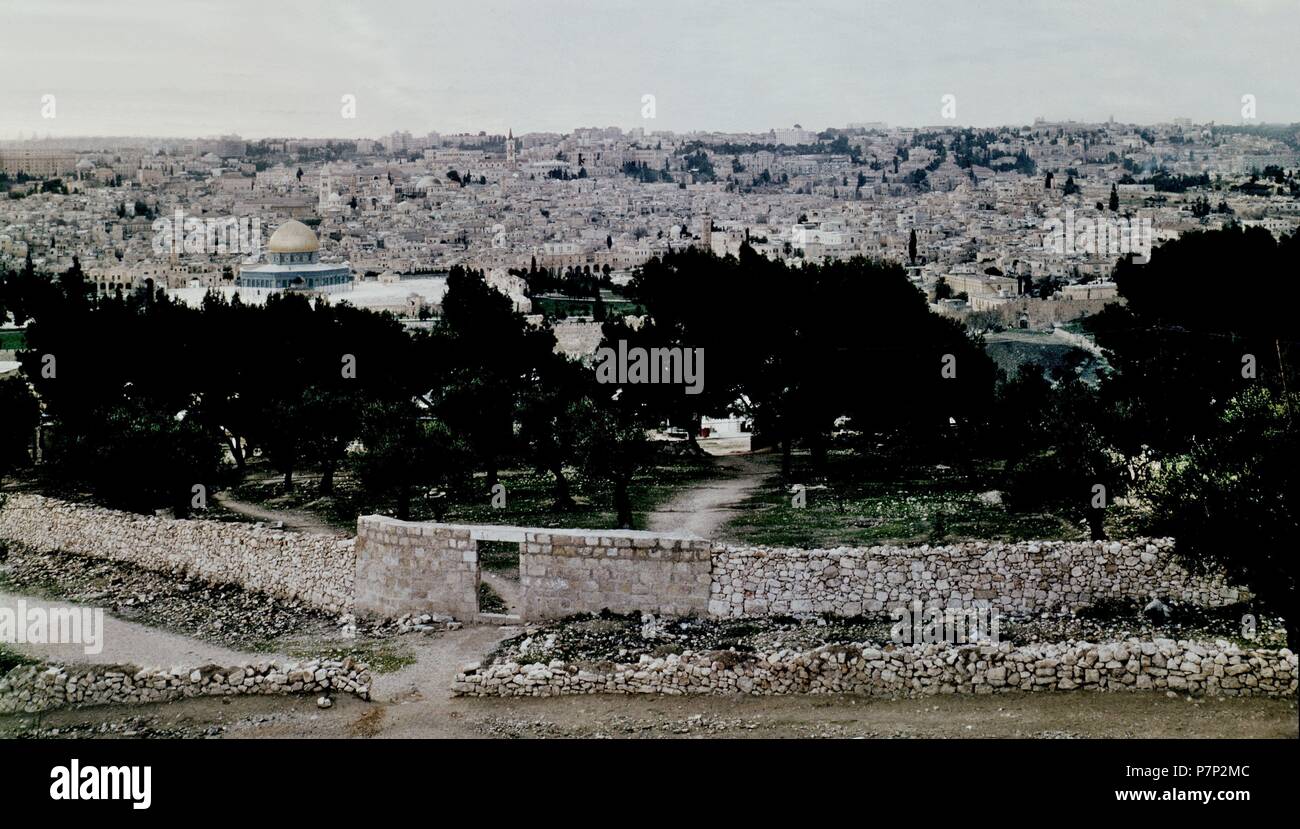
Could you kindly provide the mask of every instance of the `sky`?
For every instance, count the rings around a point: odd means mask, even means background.
[[[0,139],[101,135],[375,138],[401,129],[415,133],[568,131],[583,126],[691,130],[756,131],[799,124],[812,130],[872,120],[897,125],[1021,125],[1036,118],[1153,123],[1180,118],[1242,124],[1242,96],[1253,95],[1259,121],[1300,122],[1299,0],[639,0],[158,0],[0,0]],[[944,95],[954,95],[955,119],[942,118]],[[344,95],[355,95],[355,118],[344,117]],[[654,118],[643,117],[645,95],[654,95]]]

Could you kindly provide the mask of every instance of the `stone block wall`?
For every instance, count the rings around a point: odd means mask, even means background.
[[[1209,606],[1229,604],[1247,596],[1218,577],[1192,576],[1172,559],[1173,539],[1137,540],[1120,542],[971,542],[946,546],[846,548],[811,550],[714,546],[709,614],[730,617],[816,613],[846,616],[885,611],[920,600],[928,607],[991,607],[1006,612],[1036,612],[1084,607],[1102,599],[1147,599],[1154,595]]]
[[[357,612],[382,617],[393,617],[408,613],[427,612],[446,614],[465,620],[473,620],[478,612],[479,569],[476,540],[471,526],[408,522],[382,516],[364,516],[359,519],[356,543],[355,608]]]
[[[704,540],[634,531],[529,529],[525,533],[520,555],[523,616],[529,619],[556,618],[579,612],[595,612],[606,608],[618,612],[640,611],[670,615],[707,614],[711,580],[711,543]]]
[[[149,570],[183,573],[215,582],[233,584],[279,598],[298,601],[333,613],[351,610],[355,567],[353,539],[282,531],[243,523],[202,520],[178,520],[118,511],[31,494],[8,494],[0,505],[0,540],[21,545],[38,552],[56,550],[88,557],[128,562]]]

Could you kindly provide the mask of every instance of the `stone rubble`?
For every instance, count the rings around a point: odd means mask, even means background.
[[[450,615],[434,613],[408,613],[395,618],[369,618],[361,621],[353,614],[345,614],[339,621],[341,633],[346,637],[355,636],[359,628],[371,636],[379,637],[417,632],[453,631],[461,629],[463,624]]]

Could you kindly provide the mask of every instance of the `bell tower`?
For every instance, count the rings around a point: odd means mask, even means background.
[[[322,166],[318,180],[318,213],[323,214],[329,205],[330,200],[329,198],[332,193],[332,178],[328,162]]]

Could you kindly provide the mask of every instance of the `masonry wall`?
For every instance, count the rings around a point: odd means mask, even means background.
[[[125,513],[28,494],[12,494],[0,506],[0,539],[39,551],[54,550],[132,563],[153,570],[185,573],[338,612],[353,610],[388,618],[408,613],[439,613],[470,621],[478,615],[478,540],[510,541],[521,544],[520,612],[527,619],[542,619],[602,610],[725,616],[824,613],[846,616],[884,611],[919,600],[929,606],[967,607],[986,606],[1012,613],[1079,608],[1110,598],[1146,599],[1154,595],[1210,606],[1233,603],[1246,595],[1217,576],[1192,576],[1173,560],[1170,539],[1111,542],[973,542],[945,546],[846,548],[810,550],[728,546],[691,538],[630,531],[553,529],[404,522],[376,515],[359,518],[356,540],[280,531],[241,523],[169,519]]]
[[[387,617],[419,612],[448,614],[463,620],[473,620],[478,612],[479,571],[476,540],[471,526],[408,522],[382,516],[364,516],[359,519],[356,543],[355,608],[358,613]]]
[[[202,520],[177,520],[117,511],[30,494],[9,494],[0,505],[0,540],[23,545],[35,551],[61,551],[89,557],[123,561],[154,571],[180,572],[219,583],[229,583],[287,600],[294,600],[332,612],[348,611],[352,606],[355,563],[353,539],[281,531],[243,523]]]
[[[1173,561],[1171,539],[1136,540],[1120,542],[973,542],[945,546],[846,548],[811,550],[714,546],[712,558],[712,582],[708,613],[717,616],[738,616],[821,613],[845,616],[884,611],[920,600],[927,606],[962,607],[988,606],[1007,612],[1035,612],[1087,606],[1101,599],[1147,599],[1154,595],[1211,606],[1237,602],[1245,593],[1226,584],[1222,578],[1193,576]]]
[[[632,531],[601,531],[527,530],[520,554],[523,615],[529,619],[556,618],[579,612],[595,612],[605,608],[618,612],[640,611],[671,615],[704,615],[708,610],[711,579],[711,543],[701,540]]]

